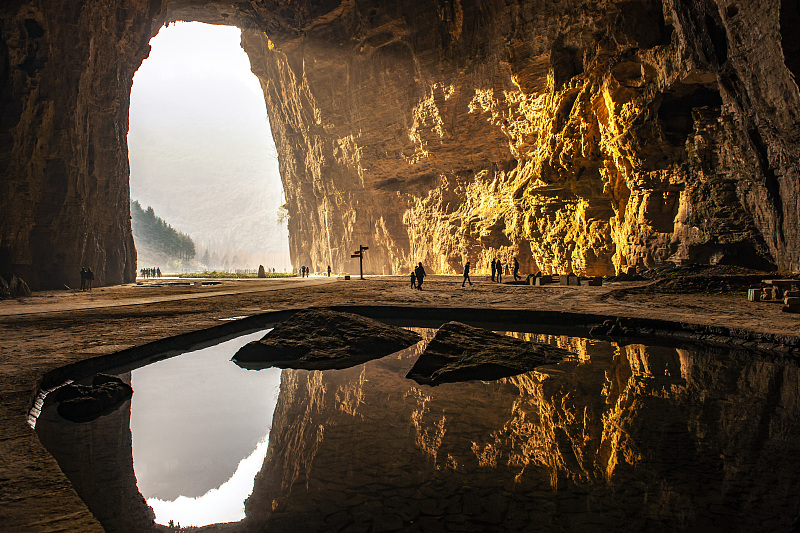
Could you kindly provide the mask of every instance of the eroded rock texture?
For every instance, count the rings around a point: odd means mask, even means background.
[[[797,2],[790,0],[664,0],[394,1],[282,0],[239,3],[202,0],[96,0],[89,2],[13,0],[2,5],[0,161],[0,268],[33,279],[34,286],[75,278],[81,262],[92,263],[101,284],[131,278],[133,270],[127,199],[126,112],[131,76],[147,52],[147,41],[165,19],[235,24],[244,28],[243,44],[264,89],[286,191],[292,263],[355,270],[350,254],[361,244],[371,246],[364,263],[370,272],[400,272],[421,260],[432,272],[458,272],[468,258],[477,272],[488,272],[489,259],[519,257],[524,271],[608,274],[626,266],[688,261],[735,263],[759,267],[800,268],[798,159],[800,95],[793,74],[800,74]]]

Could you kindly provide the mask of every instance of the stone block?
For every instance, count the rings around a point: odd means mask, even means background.
[[[773,293],[772,288],[765,288],[761,290],[761,295],[760,299],[763,301],[768,301],[773,299]]]
[[[350,275],[345,275],[344,278],[345,280],[349,280],[351,279]]]
[[[550,284],[553,282],[551,276],[540,276],[542,277],[538,277],[534,278],[534,282],[535,286],[541,286]]]
[[[800,313],[800,305],[795,306],[789,305],[785,305],[781,308],[783,312],[796,313]]]
[[[800,297],[792,297],[786,296],[783,301],[786,306],[795,307],[800,307]]]
[[[596,276],[594,277],[589,279],[588,282],[588,286],[602,286],[603,284],[603,278],[600,276]]]
[[[567,286],[569,284],[568,281],[568,275],[564,274],[560,274],[562,275],[559,275],[559,284],[563,286]]]
[[[800,290],[789,290],[784,292],[783,296],[786,297],[800,297]]]
[[[749,289],[748,292],[748,300],[752,302],[757,302],[761,300],[762,293],[762,289]]]
[[[581,282],[580,278],[573,274],[569,274],[567,277],[567,283],[565,283],[569,286],[580,286]]]

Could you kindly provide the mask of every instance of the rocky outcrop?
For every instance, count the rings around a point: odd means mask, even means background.
[[[476,273],[488,272],[490,259],[519,257],[523,272],[609,274],[627,267],[689,261],[800,269],[800,140],[797,136],[800,106],[796,1],[770,0],[731,3],[720,0],[598,0],[449,2],[319,2],[279,0],[254,3],[199,0],[98,0],[87,2],[10,0],[0,8],[0,275],[19,274],[35,288],[76,284],[80,266],[92,266],[99,285],[134,279],[134,249],[130,234],[125,133],[131,77],[148,50],[147,42],[165,20],[196,20],[244,27],[243,44],[264,90],[286,192],[292,263],[356,270],[350,256],[360,243],[370,247],[364,258],[366,272],[405,272],[419,260],[435,273],[457,273],[468,259]]]
[[[420,384],[434,386],[439,384],[477,380],[492,380],[521,374],[546,364],[554,364],[574,356],[571,352],[545,344],[528,342],[457,322],[448,322],[439,328],[406,376]]]
[[[420,340],[419,335],[411,331],[383,323],[377,320],[350,313],[321,309],[300,310],[287,320],[279,323],[260,340],[251,342],[239,349],[232,359],[238,365],[247,368],[279,367],[315,370],[348,368],[407,348]]]
[[[91,385],[68,384],[58,389],[55,394],[55,399],[58,403],[57,412],[64,418],[73,422],[89,422],[103,415],[114,411],[131,398],[133,391],[129,384],[114,376],[98,374],[93,377]]]

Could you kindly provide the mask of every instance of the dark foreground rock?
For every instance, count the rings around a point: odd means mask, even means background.
[[[131,397],[133,392],[130,386],[117,377],[99,374],[94,376],[92,385],[70,384],[60,388],[56,393],[55,398],[59,403],[57,410],[62,417],[73,422],[88,422],[117,409],[120,405]]]
[[[406,377],[414,380],[420,384],[436,386],[441,383],[477,380],[493,380],[512,376],[532,370],[538,366],[555,363],[574,356],[571,352],[545,344],[533,343],[456,322],[449,322],[439,329]]]
[[[347,368],[407,348],[420,340],[420,336],[416,333],[355,314],[339,312],[326,309],[312,309],[298,312],[286,321],[280,323],[261,340],[248,343],[234,355],[233,361],[244,368],[261,368],[271,366],[314,370],[337,369]]]

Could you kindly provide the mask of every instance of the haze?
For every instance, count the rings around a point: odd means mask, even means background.
[[[237,28],[196,23],[177,23],[163,29],[151,41],[152,52],[135,74],[131,96],[128,142],[131,171],[131,198],[139,201],[143,207],[152,206],[157,214],[178,230],[190,235],[198,246],[198,259],[206,247],[232,258],[230,268],[257,268],[260,263],[268,267],[289,268],[287,223],[277,223],[277,209],[283,202],[277,159],[260,83],[250,70],[249,59],[240,46],[241,31]]]

